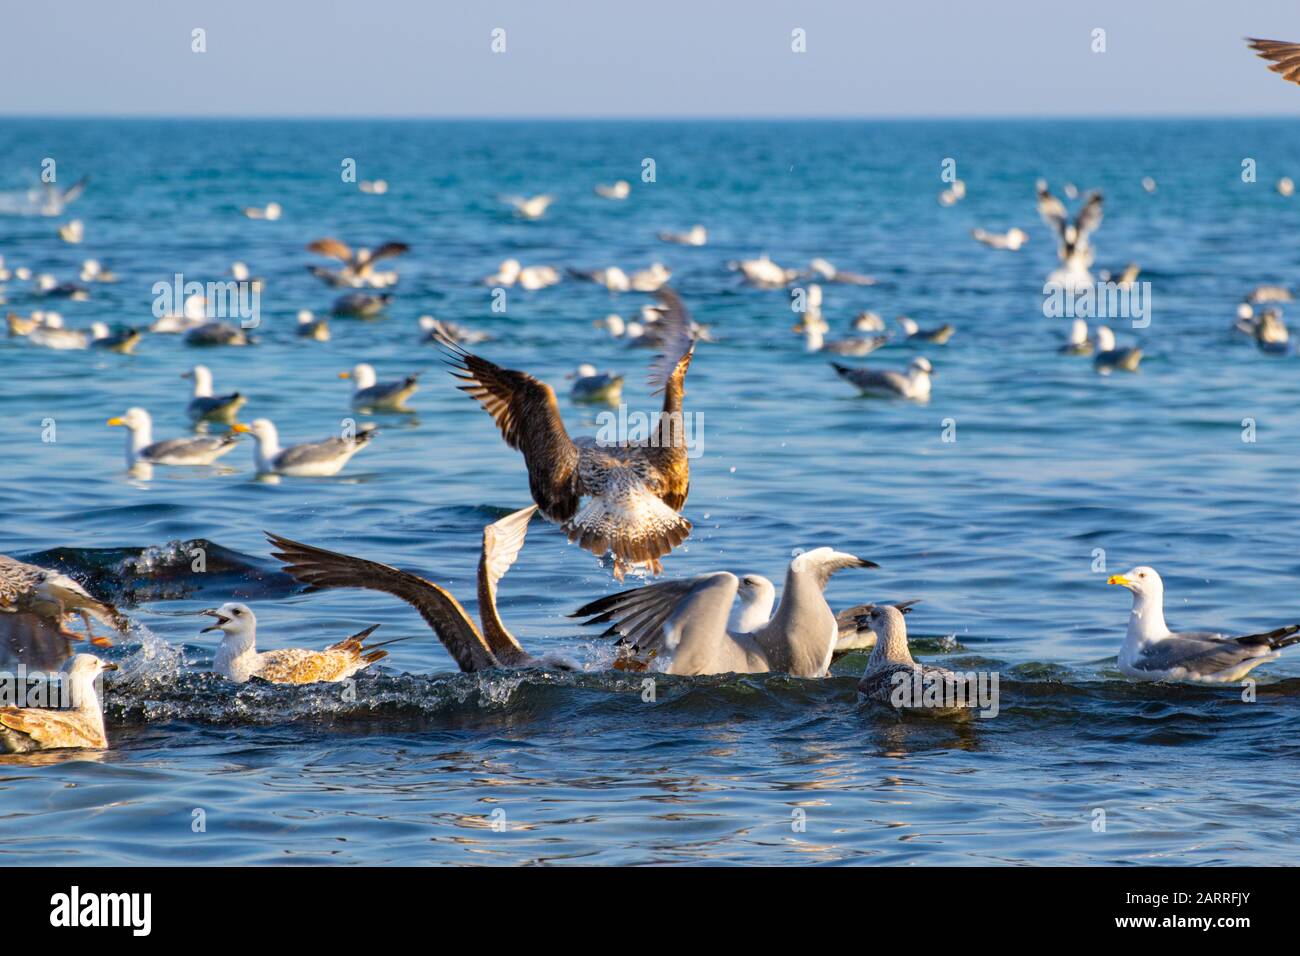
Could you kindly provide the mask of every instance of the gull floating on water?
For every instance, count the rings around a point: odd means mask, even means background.
[[[213,381],[211,371],[205,365],[195,365],[188,372],[182,373],[181,378],[193,380],[192,400],[187,404],[187,413],[191,421],[196,423],[204,420],[232,424],[237,413],[247,400],[240,392],[234,392],[218,396],[213,396]]]
[[[77,654],[70,659],[67,671],[72,706],[71,710],[53,710],[23,707],[0,707],[0,749],[10,753],[27,753],[35,751],[63,749],[104,749],[108,747],[101,704],[94,685],[102,672],[119,669],[115,665],[88,654]]]
[[[1089,355],[1093,353],[1096,344],[1088,336],[1088,326],[1085,320],[1081,318],[1075,318],[1072,322],[1064,345],[1060,347],[1059,352],[1066,355]]]
[[[993,233],[980,228],[973,229],[971,234],[973,238],[989,247],[1000,250],[1017,251],[1028,241],[1028,235],[1021,229],[1014,227],[1003,233]]]
[[[1295,191],[1295,182],[1289,177],[1284,176],[1278,180],[1275,187],[1277,192],[1284,197],[1291,197]]]
[[[864,621],[879,637],[857,688],[858,692],[869,699],[892,706],[903,712],[924,713],[934,716],[951,716],[978,706],[979,698],[967,675],[959,674],[938,666],[917,663],[912,657],[908,643],[904,613],[897,607],[889,605],[870,606]],[[944,704],[929,706],[924,703],[924,698],[897,705],[894,698],[901,682],[913,687],[935,687],[933,693],[944,702],[959,700],[964,702],[962,706]]]
[[[1293,300],[1293,296],[1290,290],[1286,287],[1274,285],[1261,285],[1254,288],[1248,295],[1246,301],[1253,304],[1281,302],[1288,302]]]
[[[626,292],[631,290],[631,280],[621,268],[615,266],[593,270],[581,270],[570,268],[566,271],[574,278],[594,283],[603,286],[611,292]]]
[[[1107,326],[1098,326],[1095,333],[1096,351],[1094,359],[1094,367],[1100,374],[1108,374],[1113,371],[1136,372],[1144,353],[1140,347],[1118,348],[1114,334]]]
[[[392,594],[417,609],[464,673],[502,667],[551,666],[566,670],[578,669],[575,663],[550,654],[537,659],[525,651],[500,618],[496,603],[497,585],[516,560],[525,540],[527,526],[537,506],[531,505],[484,527],[478,570],[478,604],[482,630],[476,627],[461,604],[444,588],[415,574],[383,564],[307,545],[268,533],[267,538],[276,549],[272,556],[285,564],[284,571],[313,588],[360,588]]]
[[[619,180],[610,185],[598,184],[595,188],[595,192],[603,198],[613,200],[625,200],[630,194],[631,187],[629,182],[625,180]]]
[[[810,274],[818,276],[822,281],[835,283],[868,286],[876,283],[875,279],[867,275],[838,269],[827,260],[823,258],[814,258],[810,264]]]
[[[132,468],[141,462],[158,465],[185,466],[205,466],[231,451],[237,442],[239,432],[245,429],[237,424],[231,432],[221,436],[185,437],[154,442],[152,436],[152,419],[148,412],[138,407],[133,407],[122,416],[107,419],[110,426],[123,426],[127,429],[126,454],[128,468]]]
[[[148,330],[153,333],[166,334],[184,333],[208,322],[206,296],[202,293],[194,293],[184,299],[181,314],[166,314],[158,317]]]
[[[1154,569],[1141,565],[1124,574],[1110,576],[1107,583],[1127,588],[1133,595],[1133,604],[1125,639],[1118,656],[1119,669],[1129,677],[1147,680],[1184,680],[1205,683],[1239,682],[1255,666],[1278,659],[1280,650],[1300,641],[1300,625],[1290,625],[1267,632],[1234,637],[1217,632],[1172,632],[1166,625],[1163,613],[1164,589],[1162,580]]]
[[[488,333],[478,330],[471,329],[449,320],[440,320],[429,315],[419,316],[417,321],[422,331],[421,341],[437,343],[450,342],[462,345],[476,344],[491,340],[492,336]]]
[[[259,220],[274,221],[280,219],[282,212],[282,207],[276,202],[271,202],[263,207],[246,207],[241,211],[245,217],[254,220]]]
[[[670,270],[660,262],[654,262],[648,268],[634,272],[631,276],[629,282],[632,291],[643,292],[656,292],[667,284],[672,274]]]
[[[352,403],[353,407],[359,409],[367,408],[386,411],[410,411],[405,405],[406,400],[418,389],[418,374],[407,375],[405,379],[387,382],[378,382],[374,367],[367,363],[358,363],[349,371],[339,372],[339,378],[346,379],[351,378],[354,384]]]
[[[548,265],[523,267],[517,259],[506,259],[499,264],[497,273],[484,278],[483,284],[496,287],[510,287],[516,284],[528,291],[534,291],[558,284],[562,278],[558,270]]]
[[[82,220],[74,219],[59,227],[58,232],[59,238],[70,244],[78,244],[82,242],[84,238],[84,224]]]
[[[342,269],[332,270],[317,266],[308,266],[309,271],[330,286],[355,288],[366,287],[383,288],[393,285],[397,280],[397,272],[377,272],[374,263],[407,253],[410,247],[405,243],[392,241],[383,244],[374,250],[363,248],[353,249],[345,243],[335,238],[328,237],[312,242],[306,247],[308,251],[339,260],[343,265]]]
[[[828,672],[838,634],[837,620],[825,600],[824,589],[831,576],[838,570],[857,567],[874,568],[876,563],[823,546],[800,554],[789,563],[781,602],[772,618],[754,627],[760,608],[741,618],[741,626],[750,630],[729,630],[728,624],[740,586],[740,578],[729,572],[716,572],[678,581],[664,582],[613,594],[584,605],[569,616],[588,618],[583,624],[611,623],[605,634],[621,634],[620,644],[629,645],[632,656],[658,672],[685,675],[782,672],[801,677],[824,677]]]
[[[655,574],[661,569],[660,559],[681,543],[691,531],[691,523],[678,513],[685,503],[689,484],[689,463],[683,430],[682,407],[685,376],[696,347],[688,313],[675,293],[666,288],[657,294],[668,311],[659,322],[662,348],[651,369],[651,383],[665,394],[662,411],[652,436],[615,445],[599,444],[592,438],[571,439],[565,429],[553,388],[525,372],[503,368],[451,344],[446,346],[462,390],[479,402],[495,421],[507,444],[523,453],[532,495],[547,519],[560,524],[570,540],[599,556],[611,551],[615,557],[614,574],[620,580],[627,569],[642,564]]]
[[[278,431],[270,420],[263,418],[252,421],[251,426],[237,425],[235,430],[249,432],[255,440],[254,457],[258,473],[306,477],[332,476],[338,473],[357,452],[368,445],[377,431],[374,426],[364,425],[357,428],[354,437],[335,436],[321,441],[297,444],[282,449],[279,442]]]
[[[743,260],[729,263],[729,267],[742,273],[744,280],[750,284],[759,288],[781,288],[798,279],[799,275],[798,270],[781,268],[765,254],[755,259]]]
[[[941,345],[946,344],[955,331],[955,327],[949,323],[930,329],[921,329],[914,319],[904,316],[898,316],[895,321],[902,329],[907,341],[931,343]]]
[[[386,180],[380,179],[375,180],[361,180],[358,184],[359,190],[363,193],[376,195],[380,195],[384,194],[388,191],[389,185]]]
[[[91,336],[90,347],[122,354],[131,354],[143,338],[141,331],[132,327],[120,326],[115,329],[110,329],[108,325],[101,321],[96,321],[91,324],[90,330]]]
[[[923,402],[928,401],[931,393],[931,378],[934,373],[930,362],[925,357],[918,357],[912,360],[905,372],[867,368],[854,368],[831,363],[837,374],[854,385],[865,395],[892,398],[901,398]]]
[[[852,327],[855,331],[864,332],[885,332],[886,328],[883,318],[875,312],[865,311],[858,314],[852,322]]]
[[[1257,346],[1262,351],[1272,354],[1286,354],[1289,350],[1289,331],[1282,319],[1280,310],[1271,308],[1263,311],[1256,319],[1253,326],[1253,336]]]
[[[327,317],[316,317],[310,310],[302,309],[297,314],[296,334],[301,338],[307,338],[319,342],[328,342],[331,336]]]
[[[830,340],[824,339],[829,326],[819,313],[807,312],[799,323],[794,324],[792,331],[802,334],[805,340],[805,352],[817,352],[858,357],[865,356],[888,342],[888,337],[883,335],[864,337],[848,337]]]
[[[621,399],[624,376],[609,372],[601,373],[593,364],[583,363],[569,376],[573,381],[570,392],[570,398],[576,402],[591,403],[602,403],[616,405]]]
[[[661,241],[695,247],[706,246],[708,237],[707,230],[701,224],[695,224],[686,232],[660,231],[657,236]]]
[[[239,327],[227,322],[216,320],[209,320],[190,328],[184,334],[183,340],[186,345],[198,347],[206,347],[225,346],[240,347],[253,344],[255,340]]]
[[[112,641],[94,636],[90,622],[91,616],[120,632],[125,632],[128,625],[126,618],[114,607],[91,596],[81,584],[62,572],[27,563],[5,555],[0,555],[0,613],[33,613],[65,637],[82,639],[67,628],[66,619],[75,613],[82,621],[86,632],[85,639],[98,646],[108,646]]]
[[[547,194],[543,194],[532,197],[512,196],[502,196],[501,200],[514,208],[516,215],[523,219],[534,220],[542,217],[554,200],[554,196]]]
[[[941,206],[949,207],[954,205],[965,197],[966,193],[966,187],[965,182],[959,179],[953,181],[950,187],[944,190],[939,195],[938,200]]]
[[[217,622],[199,632],[222,631],[223,637],[214,657],[214,671],[234,683],[243,683],[255,677],[277,684],[304,684],[342,681],[388,656],[388,652],[363,643],[380,625],[373,625],[321,651],[293,648],[259,653],[256,648],[256,616],[246,604],[229,602],[216,609],[199,612],[215,618]]]
[[[391,293],[370,293],[354,292],[343,295],[336,299],[332,305],[332,311],[334,315],[367,318],[373,317],[383,313],[394,297]]]

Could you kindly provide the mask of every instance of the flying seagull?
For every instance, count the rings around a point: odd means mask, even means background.
[[[267,538],[276,549],[272,556],[284,563],[286,572],[314,589],[353,587],[390,593],[416,608],[430,626],[464,673],[501,667],[552,666],[565,670],[577,669],[572,662],[548,655],[538,659],[527,653],[501,620],[496,605],[496,586],[515,561],[523,545],[529,522],[538,506],[531,505],[484,527],[478,572],[478,602],[482,630],[477,629],[464,608],[446,589],[417,575],[384,564],[318,548],[268,533]]]
[[[1279,74],[1286,80],[1300,85],[1300,43],[1253,38],[1247,38],[1247,43],[1261,58],[1271,61],[1270,70]]]
[[[689,487],[689,466],[682,419],[683,382],[696,346],[687,311],[674,291],[663,289],[657,294],[663,306],[661,349],[651,368],[651,384],[664,392],[663,408],[653,434],[642,440],[603,444],[587,436],[573,440],[565,429],[553,388],[527,373],[503,368],[449,343],[444,344],[456,377],[467,383],[459,387],[491,413],[507,444],[523,453],[533,500],[547,519],[560,525],[570,540],[599,556],[613,552],[616,580],[633,566],[646,566],[653,574],[662,571],[661,560],[689,535],[692,524],[678,513],[685,503]]]
[[[128,625],[126,618],[114,607],[91,596],[83,586],[62,572],[23,562],[5,555],[0,555],[0,612],[30,613],[50,624],[65,637],[78,637],[66,628],[65,619],[74,613],[80,616],[86,629],[86,639],[99,646],[107,646],[112,643],[106,638],[96,638],[91,631],[90,620],[91,616],[123,633]]]
[[[404,254],[409,251],[409,245],[403,242],[389,241],[373,250],[362,248],[354,250],[345,243],[335,238],[328,237],[309,243],[307,250],[343,262],[343,267],[337,271],[318,266],[308,266],[309,271],[330,286],[355,288],[364,286],[383,287],[393,284],[396,280],[396,273],[379,273],[375,271],[375,263],[384,259]]]

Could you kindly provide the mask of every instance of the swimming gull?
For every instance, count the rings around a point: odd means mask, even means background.
[[[354,385],[352,401],[353,408],[387,411],[410,411],[405,402],[418,389],[418,373],[409,375],[401,380],[378,383],[374,367],[367,363],[358,363],[349,371],[339,372],[339,378],[344,379],[352,378]]]
[[[960,674],[939,666],[917,663],[912,657],[908,643],[904,613],[897,607],[889,605],[875,605],[864,616],[864,623],[878,635],[878,640],[857,687],[859,693],[868,699],[889,705],[902,712],[923,713],[935,716],[953,716],[967,711],[979,705],[979,696],[968,675]],[[908,689],[901,697],[909,699],[900,700],[899,692],[905,684]],[[914,689],[921,690],[920,699],[915,699]],[[934,703],[928,702],[933,694]]]
[[[876,279],[863,274],[837,269],[834,265],[824,258],[815,258],[810,262],[809,275],[819,277],[822,281],[834,283],[868,286],[876,283]]]
[[[62,749],[104,749],[108,747],[101,702],[96,691],[96,681],[104,671],[118,670],[118,666],[88,654],[76,654],[67,665],[68,688],[72,709],[56,710],[22,707],[0,707],[0,749],[10,753],[18,753]]]
[[[792,331],[803,334],[805,341],[805,351],[858,357],[865,356],[888,342],[888,337],[882,335],[862,337],[856,336],[827,340],[825,334],[829,327],[819,313],[806,313],[801,321],[793,326]]]
[[[272,556],[285,564],[285,571],[312,588],[360,588],[392,594],[417,609],[464,673],[500,667],[550,666],[568,670],[577,669],[577,665],[563,657],[548,655],[538,658],[526,652],[500,618],[496,603],[497,585],[515,561],[524,542],[528,524],[538,506],[531,505],[484,527],[478,570],[478,603],[482,630],[476,627],[463,607],[446,589],[420,576],[384,564],[318,548],[268,533],[267,538],[276,549]]]
[[[1066,355],[1091,355],[1096,344],[1088,336],[1088,327],[1086,321],[1081,318],[1075,318],[1071,323],[1065,344],[1060,347],[1059,352]]]
[[[514,208],[516,215],[523,219],[532,220],[540,219],[545,213],[554,200],[554,196],[547,194],[542,194],[533,197],[513,196],[502,196],[501,200]]]
[[[1289,350],[1289,331],[1282,319],[1280,310],[1271,308],[1263,311],[1257,318],[1253,327],[1253,336],[1259,349],[1269,354],[1286,354]]]
[[[368,445],[378,430],[368,424],[357,428],[353,437],[335,436],[316,442],[301,443],[281,449],[277,427],[268,419],[260,418],[247,425],[234,426],[237,431],[250,433],[255,440],[254,458],[258,473],[305,477],[323,477],[336,475],[357,452]]]
[[[611,551],[615,557],[614,576],[620,579],[631,566],[644,565],[653,573],[661,571],[661,559],[689,535],[692,524],[678,513],[685,503],[689,486],[689,464],[683,422],[684,379],[696,347],[688,313],[675,292],[666,288],[657,294],[667,311],[660,321],[661,350],[651,369],[651,384],[664,392],[663,407],[653,434],[635,441],[621,435],[618,443],[599,444],[594,438],[571,439],[564,426],[553,388],[525,372],[503,368],[451,344],[446,345],[456,377],[467,383],[459,386],[491,414],[507,444],[523,453],[532,494],[546,519],[560,524],[570,540],[599,556]]]
[[[60,239],[70,244],[78,244],[82,242],[84,238],[84,224],[82,220],[77,219],[73,219],[58,228],[58,234]]]
[[[675,232],[666,230],[658,232],[658,237],[661,241],[695,247],[700,247],[707,244],[708,234],[704,226],[697,224],[684,232]]]
[[[798,279],[799,275],[798,270],[782,268],[771,260],[766,253],[755,259],[736,261],[728,264],[730,268],[741,272],[746,282],[759,288],[781,288]]]
[[[1290,625],[1270,631],[1234,637],[1210,631],[1182,632],[1169,631],[1163,615],[1164,589],[1160,575],[1152,568],[1140,565],[1125,573],[1109,577],[1107,583],[1127,588],[1134,597],[1125,639],[1118,656],[1119,669],[1128,676],[1144,680],[1183,680],[1204,683],[1238,682],[1255,667],[1278,658],[1281,649],[1300,641],[1300,625]]]
[[[391,302],[394,296],[390,293],[370,293],[354,292],[343,295],[336,299],[332,305],[332,311],[334,315],[368,318],[378,315],[384,311]]]
[[[86,632],[85,639],[98,646],[110,646],[111,640],[94,636],[90,621],[91,617],[121,632],[125,632],[128,625],[126,618],[113,606],[90,595],[81,584],[62,572],[20,561],[5,555],[0,555],[0,613],[32,613],[49,623],[64,637],[83,639],[67,628],[66,619],[74,614],[81,618]]]
[[[877,397],[900,398],[924,402],[929,400],[931,392],[931,378],[934,372],[930,362],[925,357],[917,357],[912,360],[905,372],[868,368],[855,368],[831,363],[837,374],[857,387],[863,394]]]
[[[422,331],[421,341],[440,344],[448,341],[462,345],[478,344],[492,339],[491,334],[478,330],[472,329],[448,320],[440,320],[428,315],[418,317],[417,322]]]
[[[111,330],[108,325],[100,320],[91,323],[90,332],[91,336],[90,347],[120,354],[132,354],[143,337],[140,330],[125,326],[120,326]]]
[[[214,671],[227,680],[242,684],[254,676],[275,684],[301,684],[342,681],[386,657],[388,652],[363,643],[380,625],[373,625],[321,651],[295,648],[261,652],[256,649],[256,616],[247,605],[230,601],[219,608],[205,610],[199,613],[215,618],[216,622],[200,632],[221,631],[223,636],[214,658]]]
[[[591,403],[601,403],[615,405],[621,400],[624,376],[609,372],[600,373],[595,366],[585,362],[567,377],[573,380],[569,396],[576,402]]]
[[[327,317],[316,317],[310,310],[302,309],[297,314],[296,334],[301,338],[307,338],[319,342],[328,342],[331,336]]]
[[[946,344],[955,331],[955,327],[950,323],[928,329],[921,329],[916,321],[906,316],[898,316],[895,321],[902,328],[907,341],[931,343],[941,345]]]
[[[245,217],[254,220],[276,221],[282,216],[282,208],[278,202],[269,202],[263,207],[252,206],[243,208],[242,212]]]
[[[193,380],[192,400],[187,404],[187,414],[192,422],[211,421],[229,424],[233,422],[237,413],[247,400],[239,391],[217,396],[213,396],[213,381],[211,372],[207,366],[199,364],[192,367],[188,372],[182,373],[181,378]]]
[[[581,270],[572,268],[566,269],[571,277],[603,286],[611,292],[626,292],[631,290],[631,281],[627,274],[619,267],[612,266],[606,268],[590,270]]]
[[[127,429],[126,454],[128,469],[141,462],[150,464],[178,466],[200,466],[209,465],[232,450],[237,442],[240,426],[224,435],[178,438],[154,442],[152,435],[152,418],[144,408],[132,407],[122,416],[107,419],[110,426],[122,426]]]
[[[1028,240],[1028,235],[1022,230],[1014,226],[1003,233],[993,233],[978,227],[972,230],[972,237],[983,244],[995,249],[1011,251],[1018,251]]]
[[[612,184],[598,184],[595,188],[595,192],[602,198],[613,200],[626,200],[630,194],[631,188],[629,181],[623,180],[619,180]]]
[[[827,675],[838,633],[836,620],[824,597],[824,587],[836,570],[858,567],[875,568],[876,563],[823,546],[800,554],[789,563],[781,602],[771,620],[749,631],[732,631],[727,626],[740,586],[740,578],[725,571],[623,591],[586,604],[569,616],[589,618],[583,624],[611,623],[605,634],[620,633],[620,641],[655,671],[683,675],[782,672],[801,677],[821,677]]]
[[[214,320],[209,320],[190,328],[185,332],[183,340],[185,344],[198,347],[233,346],[246,346],[254,343],[255,339],[247,334],[243,329],[227,322]]]
[[[1110,374],[1113,370],[1136,372],[1143,355],[1142,348],[1135,347],[1118,348],[1114,334],[1107,326],[1098,326],[1095,333],[1096,349],[1094,360],[1094,367],[1100,374]]]

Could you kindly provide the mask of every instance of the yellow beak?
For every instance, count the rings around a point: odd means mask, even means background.
[[[1131,584],[1130,580],[1123,575],[1119,575],[1113,575],[1108,578],[1107,583],[1110,585],[1114,585],[1127,586]]]
[[[120,417],[114,417],[107,420],[107,425],[112,426],[124,426],[126,423],[124,419]]]
[[[346,371],[341,372],[337,374],[340,379],[347,379],[351,377],[351,373]]]
[[[246,424],[237,422],[232,424],[230,429],[232,433],[239,434],[251,432],[252,429]]]

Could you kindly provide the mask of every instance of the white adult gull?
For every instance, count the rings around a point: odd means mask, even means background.
[[[934,372],[930,362],[924,357],[913,358],[905,372],[870,368],[857,368],[831,363],[837,374],[857,387],[862,394],[876,397],[901,398],[923,402],[929,399],[931,392],[931,378]]]
[[[905,334],[905,341],[930,343],[941,345],[946,344],[955,331],[955,327],[950,323],[927,329],[922,329],[916,321],[906,316],[898,316],[895,320]]]
[[[707,244],[708,235],[704,225],[696,224],[684,232],[677,232],[666,230],[657,233],[660,241],[695,247],[701,247]]]
[[[1098,326],[1095,332],[1096,352],[1094,359],[1094,367],[1101,374],[1105,375],[1117,370],[1121,371],[1136,372],[1143,355],[1142,349],[1137,346],[1119,348],[1113,332],[1107,326]]]
[[[128,468],[132,468],[141,463],[175,466],[203,466],[211,464],[234,448],[243,426],[235,425],[230,432],[220,436],[183,437],[154,442],[152,418],[144,408],[132,407],[123,415],[108,419],[107,425],[127,428],[126,457]]]
[[[357,363],[351,370],[338,373],[341,379],[351,378],[354,383],[352,402],[354,408],[387,411],[410,411],[405,402],[418,388],[418,373],[409,375],[403,379],[386,382],[378,382],[374,367],[367,363]]]
[[[375,426],[365,425],[357,428],[353,436],[334,436],[321,441],[296,444],[285,448],[280,447],[277,427],[268,419],[260,418],[247,425],[235,425],[236,431],[248,431],[255,439],[254,458],[259,473],[303,477],[323,477],[336,475],[357,452],[368,445],[376,433]]]
[[[213,379],[209,367],[200,364],[192,367],[188,372],[182,373],[181,377],[193,381],[192,399],[187,406],[187,412],[192,422],[209,421],[232,423],[237,413],[247,400],[240,392],[234,392],[217,396],[213,394]]]
[[[502,196],[501,200],[512,207],[518,217],[530,220],[540,219],[553,202],[555,197],[549,194],[542,194],[531,197],[517,196]]]
[[[267,537],[275,549],[273,556],[285,565],[284,570],[313,589],[358,588],[391,594],[416,608],[464,673],[503,667],[547,666],[565,670],[578,669],[572,661],[555,655],[533,656],[526,651],[500,618],[496,603],[497,585],[516,560],[526,537],[528,524],[538,507],[533,504],[484,527],[477,576],[477,592],[481,629],[477,628],[459,601],[443,587],[416,574],[372,561],[322,549],[268,533]]]
[[[584,605],[569,616],[589,618],[584,624],[611,623],[605,634],[621,634],[620,644],[630,645],[631,654],[655,671],[681,675],[782,672],[801,677],[822,677],[827,675],[839,633],[836,618],[826,602],[823,589],[838,569],[878,566],[872,562],[825,546],[802,553],[789,562],[781,601],[773,617],[760,624],[761,604],[742,614],[739,626],[748,630],[733,630],[727,627],[742,580],[730,572],[717,572],[677,581],[664,582],[613,594]]]
[[[1171,631],[1166,624],[1163,612],[1164,590],[1162,579],[1152,567],[1140,566],[1122,574],[1110,576],[1107,583],[1127,588],[1134,597],[1125,639],[1118,656],[1119,669],[1127,676],[1144,680],[1189,681],[1203,683],[1226,683],[1239,681],[1258,665],[1278,659],[1280,650],[1300,641],[1300,625],[1294,624],[1265,632],[1236,637],[1210,631]]]

